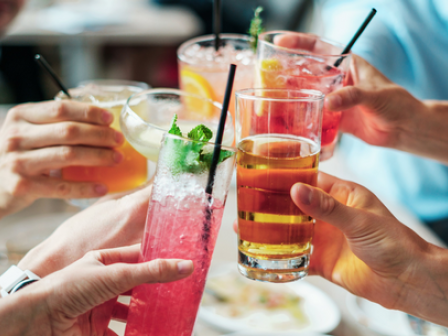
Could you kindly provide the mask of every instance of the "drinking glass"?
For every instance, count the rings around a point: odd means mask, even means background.
[[[351,58],[351,54],[340,55],[344,46],[312,34],[283,31],[273,31],[260,34],[258,43],[256,67],[256,87],[265,88],[306,89],[313,89],[328,94],[342,87],[346,84],[348,70]],[[321,150],[320,161],[326,160],[332,157],[336,143],[342,112],[331,112],[324,109],[323,113]],[[342,61],[339,66],[335,66],[336,62],[340,60],[342,55]],[[279,44],[289,46],[289,48],[279,46]]]
[[[214,47],[215,39],[215,35],[207,35],[191,39],[182,44],[177,51],[179,71],[179,81],[181,90],[200,95],[212,100],[222,102],[223,100],[228,77],[229,67],[232,63],[237,65],[237,68],[231,100],[229,106],[229,110],[233,118],[235,118],[234,108],[235,104],[234,99],[234,94],[235,90],[253,87],[255,56],[250,44],[251,40],[248,35],[230,34],[220,34],[220,46],[217,52]],[[219,113],[210,111],[203,111],[203,114],[210,117],[215,116],[219,116]]]
[[[123,154],[123,161],[113,167],[99,166],[72,166],[61,169],[61,173],[64,180],[82,182],[93,182],[105,184],[108,188],[108,193],[114,193],[121,192],[133,189],[145,183],[148,178],[148,171],[146,158],[140,154],[126,141],[116,149]],[[135,93],[143,91],[143,87],[149,87],[144,83],[115,80],[97,80],[95,81],[88,81],[81,83],[79,87],[69,90],[73,100],[89,103],[106,109],[114,115],[114,120],[110,127],[120,131],[119,117],[128,97]],[[94,203],[97,199],[85,199],[69,200],[72,204],[84,208]],[[54,99],[67,99],[66,95],[61,92]],[[134,110],[143,109],[143,104],[133,106]]]
[[[219,114],[222,108],[221,104],[204,97],[175,89],[152,89],[140,92],[130,97],[121,113],[120,119],[121,129],[127,140],[137,151],[149,160],[157,163],[162,137],[170,129],[173,116],[177,114],[178,118],[177,123],[181,130],[185,130],[185,137],[191,129],[200,124],[204,124],[216,134],[219,118]],[[234,129],[232,116],[228,115],[223,140],[223,145],[232,145],[234,138]],[[210,110],[212,117],[202,114],[202,110]],[[138,111],[133,107],[138,106]]]
[[[195,272],[187,278],[176,282],[159,284],[143,284],[133,289],[126,329],[126,336],[144,335],[149,336],[191,336],[205,284],[206,279],[223,214],[226,197],[234,168],[235,156],[235,149],[221,146],[221,151],[227,151],[228,157],[217,166],[212,195],[206,194],[206,188],[210,166],[207,160],[197,165],[186,164],[187,160],[198,153],[198,145],[201,149],[201,155],[210,157],[214,147],[214,143],[203,143],[166,133],[164,133],[158,161],[142,244],[139,263],[160,258],[193,260]]]
[[[290,196],[290,187],[299,182],[316,186],[320,151],[323,95],[320,91],[310,90],[265,89],[248,89],[236,91],[237,169],[238,244],[238,270],[249,279],[273,282],[287,282],[301,279],[308,273],[311,245],[314,227],[314,219],[302,212],[293,202]]]

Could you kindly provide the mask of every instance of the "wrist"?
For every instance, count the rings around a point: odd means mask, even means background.
[[[418,251],[414,254],[413,270],[410,277],[403,282],[403,299],[397,308],[410,314],[423,319],[437,324],[446,325],[446,316],[448,316],[448,303],[447,299],[448,293],[448,282],[445,280],[448,279],[448,250],[435,246],[427,242],[426,248]]]

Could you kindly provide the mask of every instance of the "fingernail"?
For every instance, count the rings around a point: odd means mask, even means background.
[[[106,111],[103,111],[102,118],[103,122],[107,123],[108,124],[112,122],[113,120],[113,116],[110,112]]]
[[[107,187],[104,185],[98,184],[94,186],[94,190],[96,194],[101,195],[105,195],[108,191]]]
[[[339,95],[335,94],[337,95],[331,95],[326,97],[325,102],[325,106],[326,108],[331,110],[338,109],[342,104],[342,99]]]
[[[300,201],[303,205],[310,205],[312,200],[312,195],[313,191],[312,190],[309,186],[302,184],[301,184],[297,187],[299,188],[298,193]]]
[[[124,137],[122,133],[117,131],[115,133],[115,140],[117,144],[120,144],[124,142]]]
[[[181,274],[187,274],[191,272],[193,268],[193,263],[192,261],[184,260],[185,261],[180,261],[177,265],[178,269],[178,273]]]
[[[115,163],[119,163],[121,162],[123,158],[123,154],[119,152],[115,152],[113,156],[113,159]]]

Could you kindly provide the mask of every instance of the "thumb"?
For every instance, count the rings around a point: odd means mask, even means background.
[[[291,197],[293,201],[303,212],[312,217],[332,225],[339,229],[348,237],[353,235],[357,232],[359,232],[359,223],[357,219],[361,210],[346,206],[339,202],[328,194],[317,188],[301,183],[296,183],[291,189]]]

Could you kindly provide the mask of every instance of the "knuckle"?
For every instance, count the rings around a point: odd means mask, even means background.
[[[49,112],[51,116],[52,117],[56,119],[60,119],[65,117],[67,113],[66,102],[62,101],[57,101],[52,104],[52,107]]]
[[[68,161],[73,161],[77,159],[78,155],[77,151],[74,147],[68,146],[62,146],[60,149],[60,156],[63,160]]]
[[[31,189],[31,183],[28,179],[24,177],[19,175],[14,181],[12,184],[10,192],[11,192],[12,196],[16,197],[24,195],[28,193]]]
[[[18,174],[20,174],[24,172],[25,168],[26,160],[24,159],[19,155],[15,154],[10,154],[12,155],[8,155],[10,168],[11,172]]]
[[[325,217],[330,216],[331,216],[334,211],[336,206],[336,202],[333,197],[330,196],[325,194],[322,194],[321,207],[321,211],[322,213]]]
[[[101,253],[99,251],[95,250],[90,250],[92,251],[88,251],[84,256],[85,259],[95,261],[100,261],[102,258]]]
[[[55,185],[55,191],[56,195],[63,198],[71,194],[72,188],[71,184],[67,182],[63,181],[60,182]]]
[[[165,279],[169,277],[170,271],[170,269],[168,261],[161,259],[157,259],[155,260],[154,261],[153,273],[154,281],[157,282],[161,282],[165,281]]]
[[[108,140],[113,139],[113,133],[114,131],[109,128],[101,127],[96,130],[96,136],[99,140],[104,141]]]
[[[80,135],[80,131],[79,127],[75,124],[71,123],[62,125],[59,132],[62,139],[70,141],[76,140]]]
[[[12,126],[6,130],[5,135],[5,143],[6,151],[9,152],[15,151],[19,149],[23,140],[23,137],[18,127]]]
[[[100,119],[100,116],[98,112],[99,109],[94,106],[85,104],[84,110],[83,113],[85,120],[92,121],[94,121]]]
[[[20,114],[23,107],[23,105],[19,105],[12,107],[8,112],[7,114],[9,118],[13,119],[11,120],[15,120],[19,119]]]

